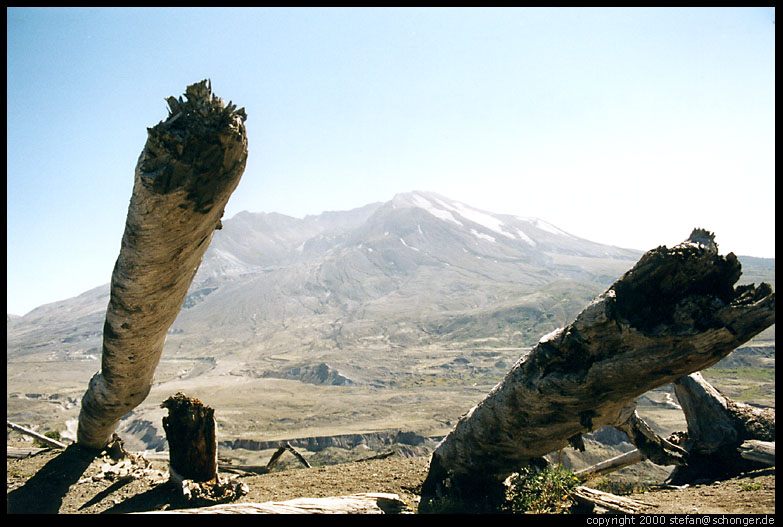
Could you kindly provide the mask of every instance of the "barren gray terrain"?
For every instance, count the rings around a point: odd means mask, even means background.
[[[265,463],[278,440],[288,440],[317,461],[353,459],[394,448],[413,456],[425,455],[466,410],[475,405],[542,336],[565,324],[636,262],[642,252],[601,245],[572,236],[541,220],[491,214],[433,194],[420,192],[398,195],[390,202],[299,219],[273,214],[243,212],[223,222],[224,228],[216,233],[179,316],[171,328],[148,400],[124,418],[118,431],[130,450],[164,450],[161,401],[180,390],[216,409],[221,455],[250,463]],[[22,317],[7,316],[7,419],[41,431],[58,430],[64,438],[73,438],[81,398],[92,375],[100,369],[101,332],[109,291],[107,284],[72,298],[37,308]],[[703,374],[712,383],[735,400],[774,407],[774,326]],[[685,429],[684,419],[669,388],[664,387],[639,398],[640,413],[662,434]],[[632,447],[619,436],[597,432],[596,448],[584,455],[566,451],[566,462],[578,468]],[[774,260],[740,256],[744,272],[741,283],[766,281],[774,286]],[[684,239],[693,226],[683,226]]]

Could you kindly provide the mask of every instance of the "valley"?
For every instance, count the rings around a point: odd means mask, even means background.
[[[541,220],[491,214],[431,193],[413,192],[358,209],[297,219],[275,214],[244,212],[224,221],[208,250],[177,320],[171,326],[152,390],[144,403],[124,417],[118,431],[129,449],[159,451],[166,449],[160,403],[179,390],[216,409],[221,456],[246,464],[266,464],[275,441],[289,440],[314,462],[325,464],[395,449],[412,456],[425,456],[467,410],[477,403],[542,336],[566,324],[637,261],[642,252],[601,245],[569,235]],[[76,297],[37,308],[22,317],[7,316],[7,419],[42,432],[55,429],[65,438],[74,439],[80,400],[92,375],[99,370],[103,319],[110,292],[107,284]],[[718,388],[739,401],[774,407],[774,326],[703,374]],[[669,387],[664,386],[639,398],[640,413],[663,435],[686,427]],[[585,455],[569,449],[562,455],[577,469],[631,448],[612,431],[596,431]],[[744,273],[739,283],[766,281],[774,287],[774,260],[740,256]],[[660,476],[660,469],[652,466],[647,471]]]

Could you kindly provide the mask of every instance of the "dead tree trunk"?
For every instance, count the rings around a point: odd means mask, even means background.
[[[78,429],[78,444],[101,449],[109,440],[121,417],[141,403],[149,392],[168,329],[176,318],[215,229],[219,227],[225,205],[243,173],[247,157],[247,144],[244,109],[237,110],[212,94],[207,80],[187,87],[184,100],[171,97],[167,99],[171,112],[168,119],[148,130],[148,139],[136,166],[134,184],[119,256],[112,274],[110,299],[104,324],[101,372],[93,377],[83,398]]]
[[[698,479],[722,479],[752,470],[767,467],[768,463],[754,459],[748,459],[742,455],[742,446],[746,441],[755,440],[766,442],[775,442],[775,410],[758,408],[734,401],[724,396],[712,386],[698,372],[674,381],[675,394],[683,409],[688,427],[687,434],[682,444],[689,453],[688,465],[676,467],[669,479],[671,483],[678,485],[691,482]]]
[[[687,241],[670,249],[662,246],[645,254],[635,266],[581,312],[570,325],[542,338],[530,353],[521,359],[483,401],[465,414],[434,451],[422,490],[421,512],[439,510],[450,502],[479,507],[484,503],[492,504],[502,498],[502,479],[541,457],[578,441],[579,435],[604,425],[630,427],[634,399],[648,391],[713,364],[776,321],[774,294],[769,285],[733,287],[742,272],[735,254],[719,257],[712,234],[697,228]],[[643,451],[655,445],[638,425],[636,437],[645,438],[637,447]]]
[[[163,418],[163,426],[169,446],[171,479],[180,484],[185,480],[191,480],[195,482],[204,482],[216,480],[218,469],[218,450],[214,409],[203,405],[199,400],[187,397],[179,392],[162,403],[161,407],[168,409],[168,416]]]

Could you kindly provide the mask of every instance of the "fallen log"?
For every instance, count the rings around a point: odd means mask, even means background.
[[[594,465],[578,471],[574,472],[574,476],[581,481],[586,481],[621,469],[643,461],[645,457],[639,449],[634,449],[630,451]]]
[[[758,408],[732,400],[722,394],[705,380],[701,374],[697,372],[674,381],[675,394],[684,412],[688,429],[681,442],[690,455],[688,465],[677,467],[672,473],[668,481],[675,486],[701,479],[723,479],[768,466],[765,461],[742,455],[742,446],[748,441],[775,442],[775,412],[773,408]]]
[[[38,440],[55,448],[59,448],[63,449],[67,447],[67,445],[63,443],[45,436],[34,431],[13,423],[7,420],[7,427],[26,435],[30,436]]]
[[[76,441],[82,446],[99,450],[108,443],[121,417],[139,405],[148,395],[168,330],[176,318],[215,230],[219,228],[224,209],[244,170],[247,158],[246,113],[212,95],[210,83],[206,80],[187,87],[184,100],[171,97],[167,99],[171,113],[166,120],[149,129],[147,141],[136,165],[134,184],[119,255],[112,274],[110,296],[103,331],[101,371],[92,378],[82,401]]]
[[[52,450],[48,448],[24,447],[15,447],[7,446],[7,458],[16,459],[22,459],[33,456],[41,452]]]
[[[463,416],[433,452],[427,477],[422,486],[421,512],[435,512],[444,504],[459,502],[466,508],[494,510],[503,498],[503,479],[549,453],[562,449],[579,435],[602,426],[622,426],[634,412],[634,400],[643,393],[714,364],[775,321],[775,296],[770,285],[733,287],[741,274],[741,266],[735,255],[719,256],[713,234],[697,228],[685,242],[672,248],[662,246],[644,254],[637,264],[587,307],[568,325],[542,338],[529,354],[521,358],[485,399]],[[636,447],[642,450],[656,444],[645,440]]]
[[[771,442],[754,440],[749,440],[742,443],[738,449],[741,457],[748,460],[758,462],[770,466],[775,466],[775,443]]]
[[[374,493],[363,493],[353,495],[322,498],[301,498],[279,502],[251,503],[236,503],[216,505],[207,507],[148,512],[155,514],[398,514],[406,507],[405,503],[396,494]]]
[[[600,507],[611,513],[637,514],[650,507],[650,505],[640,501],[608,493],[587,487],[581,486],[577,486],[571,493],[571,497],[580,504],[592,507]]]

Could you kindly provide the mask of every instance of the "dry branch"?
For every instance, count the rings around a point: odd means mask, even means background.
[[[247,142],[244,111],[224,102],[212,94],[207,80],[187,87],[184,100],[171,97],[167,99],[171,112],[168,119],[149,129],[147,142],[138,160],[120,253],[112,273],[110,299],[104,324],[101,371],[92,378],[82,401],[78,430],[78,444],[91,448],[102,448],[109,440],[121,417],[139,405],[147,396],[162,352],[167,331],[176,318],[229,198],[239,182],[247,159]]]
[[[235,465],[227,463],[218,463],[219,468],[228,472],[241,473],[247,473],[264,474],[269,473],[279,460],[282,454],[288,451],[306,468],[312,468],[309,463],[293,446],[286,442],[281,445],[271,457],[266,466],[250,465]]]
[[[8,421],[7,422],[7,427],[26,435],[30,436],[53,447],[66,449],[67,445],[26,428]]]
[[[662,246],[646,253],[635,266],[581,312],[571,324],[544,337],[478,405],[465,414],[432,454],[428,475],[422,487],[421,511],[438,510],[438,502],[474,503],[477,509],[503,499],[502,481],[512,473],[547,454],[563,448],[579,435],[605,425],[616,426],[626,424],[634,411],[634,400],[645,392],[715,364],[737,347],[775,322],[775,296],[770,285],[733,287],[742,273],[736,255],[719,256],[712,234],[697,228],[685,242],[670,249]]]
[[[626,467],[643,461],[645,458],[641,451],[636,448],[630,451],[594,465],[578,471],[573,474],[582,481],[586,481],[590,479],[616,471]]]

